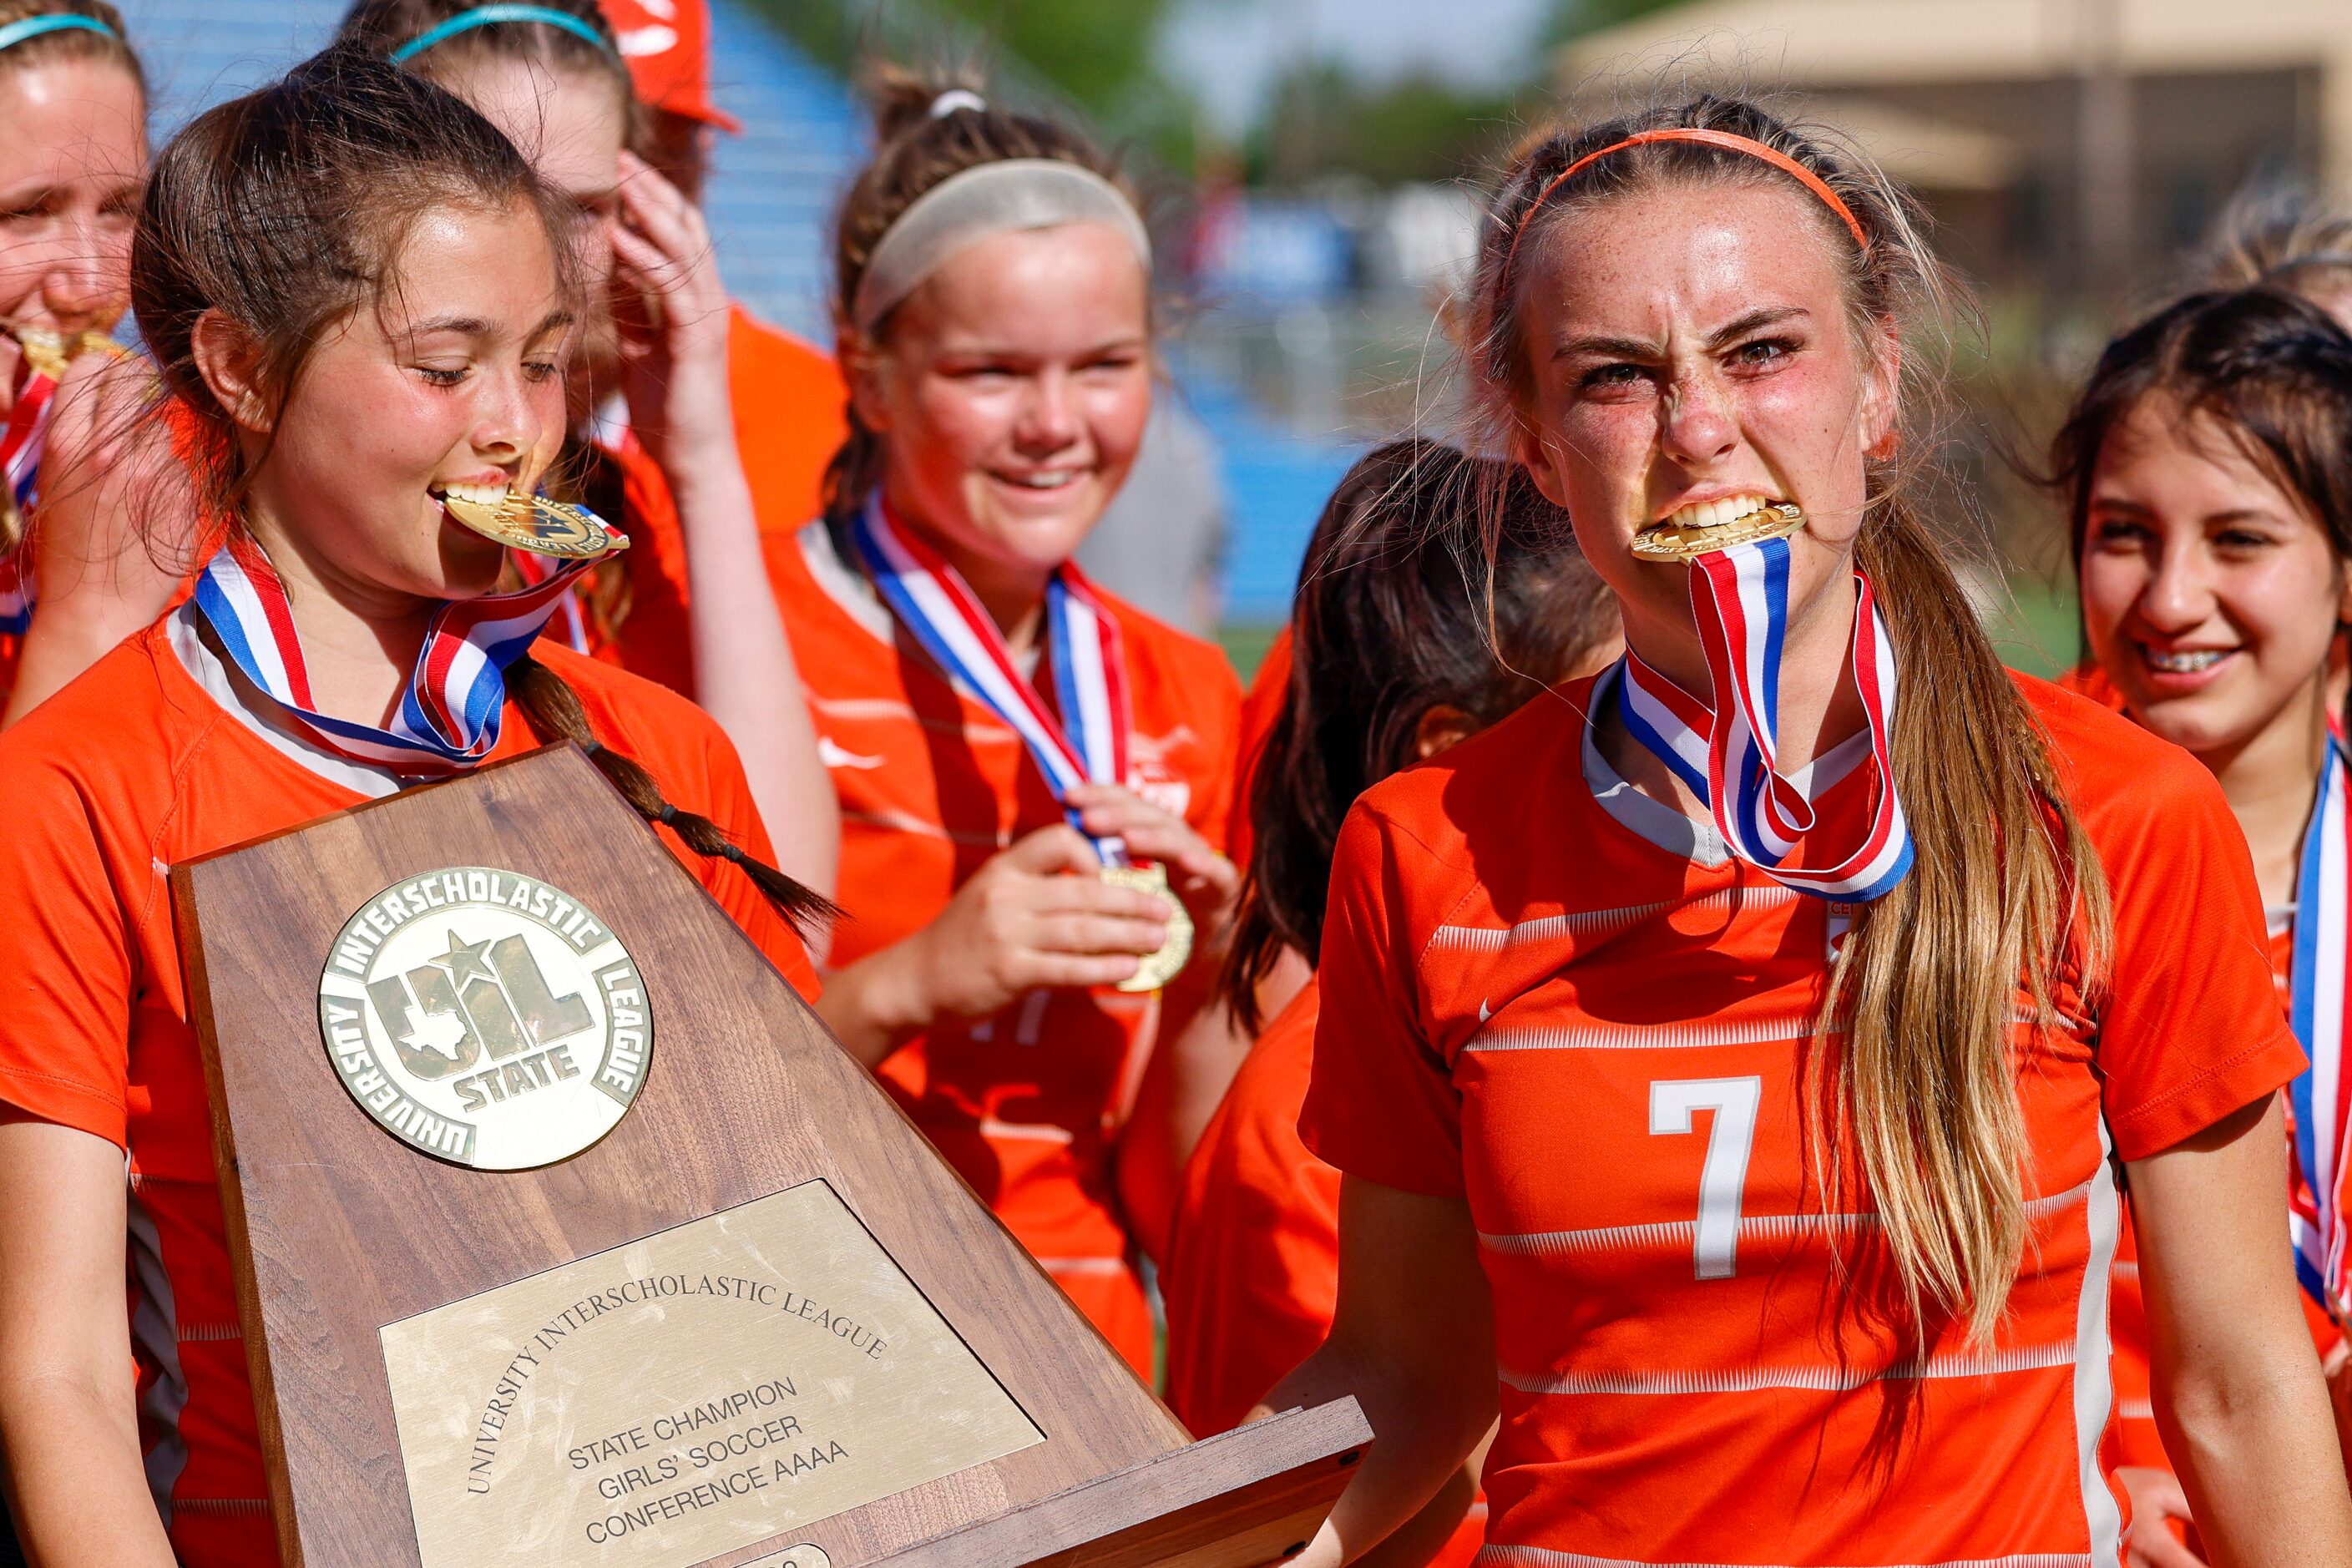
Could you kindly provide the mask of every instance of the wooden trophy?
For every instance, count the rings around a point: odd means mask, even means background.
[[[1296,1552],[1324,1517],[1371,1435],[1352,1400],[1286,1415],[1195,1444],[579,751],[562,745],[174,868],[172,879],[214,1108],[218,1166],[281,1559],[309,1568],[592,1564],[605,1568],[1245,1567]]]

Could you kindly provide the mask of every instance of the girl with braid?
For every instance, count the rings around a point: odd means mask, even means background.
[[[1342,1174],[1336,1319],[1324,1345],[1266,1398],[1275,1409],[1353,1393],[1380,1436],[1325,1527],[1291,1563],[1332,1568],[1371,1549],[1449,1481],[1492,1421],[1486,1563],[1498,1568],[1679,1564],[2117,1566],[2130,1515],[2102,1458],[2114,1415],[2105,1294],[2121,1225],[2137,1234],[2157,1394],[2211,1560],[2239,1568],[2311,1568],[2352,1561],[2352,1505],[2289,1260],[2282,1096],[2305,1061],[2274,998],[2255,873],[2221,788],[2197,762],[2109,710],[2001,668],[1953,568],[1920,421],[1951,289],[1904,196],[1835,140],[1739,100],[1709,97],[1532,141],[1498,189],[1481,236],[1467,355],[1488,437],[1562,510],[1620,609],[1628,651],[1618,664],[1365,791],[1338,835],[1318,973],[1321,1005],[1302,1133]]]
[[[199,417],[198,485],[223,530],[189,603],[114,650],[0,740],[0,1439],[10,1507],[34,1561],[229,1568],[277,1562],[212,1154],[206,1097],[163,879],[170,864],[554,741],[575,740],[789,980],[807,994],[814,980],[793,923],[824,903],[765,864],[769,846],[741,767],[719,726],[679,695],[531,636],[568,579],[499,595],[505,548],[461,525],[451,507],[488,489],[530,495],[563,447],[565,361],[581,316],[566,207],[494,125],[454,96],[362,50],[334,49],[193,122],[162,153],[139,220],[131,273],[140,322],[171,390]],[[425,703],[478,719],[420,729],[406,715]]]
[[[345,16],[337,40],[377,54],[459,96],[504,131],[566,203],[583,277],[580,346],[572,360],[564,499],[581,499],[630,535],[632,549],[600,566],[551,622],[549,635],[690,696],[719,720],[741,754],[786,869],[829,890],[838,853],[838,823],[788,638],[764,579],[758,520],[739,444],[730,379],[730,310],[706,222],[686,195],[641,158],[646,119],[613,26],[594,0],[479,5],[461,0],[357,0]]]

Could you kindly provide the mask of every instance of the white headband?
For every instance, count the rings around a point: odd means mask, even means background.
[[[1146,226],[1132,203],[1107,179],[1075,164],[1053,158],[993,161],[954,174],[916,198],[879,239],[850,303],[851,322],[861,333],[868,331],[957,252],[994,235],[1088,222],[1108,224],[1129,239],[1148,273],[1151,263],[1151,246]]]

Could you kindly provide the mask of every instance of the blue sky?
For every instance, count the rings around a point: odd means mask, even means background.
[[[1192,86],[1221,126],[1232,132],[1246,122],[1272,79],[1286,63],[1309,52],[1337,55],[1375,77],[1423,68],[1465,82],[1490,81],[1525,69],[1532,34],[1546,7],[1545,0],[1189,0],[1171,25],[1164,47],[1171,71]]]

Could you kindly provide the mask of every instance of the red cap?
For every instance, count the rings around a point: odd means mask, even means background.
[[[714,105],[709,91],[709,18],[707,0],[602,0],[602,8],[614,29],[639,99],[650,108],[689,117],[730,132],[740,132],[740,122]]]

